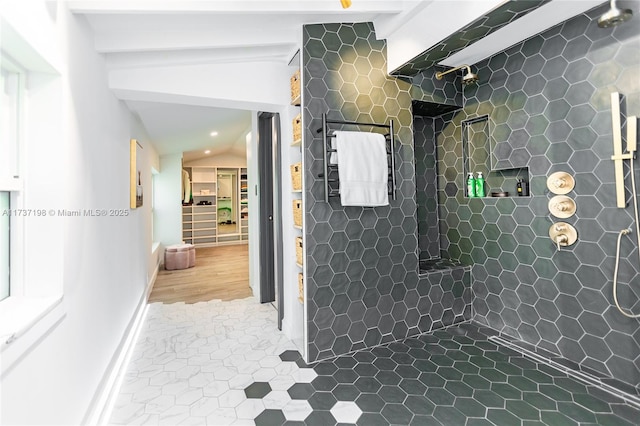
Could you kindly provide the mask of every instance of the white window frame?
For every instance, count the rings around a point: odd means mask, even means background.
[[[62,301],[62,289],[61,282],[52,282],[45,293],[37,286],[31,286],[27,281],[27,231],[28,221],[33,219],[24,215],[12,215],[10,223],[10,296],[0,301],[0,357],[3,361],[0,367],[0,375],[21,359],[26,352],[64,318],[65,310]],[[11,171],[0,171],[0,190],[10,192],[10,206],[12,213],[18,210],[25,211],[26,205],[26,178],[29,171],[26,159],[29,141],[28,126],[31,115],[29,111],[29,82],[31,73],[43,72],[36,68],[32,69],[22,65],[21,54],[27,55],[22,47],[17,49],[15,45],[9,45],[11,52],[4,51],[4,44],[0,50],[0,63],[4,69],[19,74],[18,90],[19,94],[16,130],[15,152],[11,154],[15,162],[11,167]],[[30,259],[34,263],[39,263],[39,259]]]
[[[17,98],[15,136],[13,142],[9,142],[7,147],[10,151],[9,169],[0,176],[0,191],[9,193],[9,200],[11,212],[10,223],[10,245],[9,249],[10,257],[10,270],[9,297],[0,301],[10,303],[9,298],[22,296],[25,294],[24,277],[24,217],[12,214],[24,208],[23,195],[23,181],[21,173],[24,169],[22,162],[24,149],[25,105],[26,84],[28,73],[26,69],[22,67],[7,54],[0,51],[0,68],[18,75],[17,90]]]

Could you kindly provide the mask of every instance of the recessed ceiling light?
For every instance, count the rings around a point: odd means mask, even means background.
[[[209,154],[212,152],[209,150],[204,151],[205,154]]]
[[[210,134],[210,136],[214,137],[218,135],[218,132],[216,131],[212,131]]]

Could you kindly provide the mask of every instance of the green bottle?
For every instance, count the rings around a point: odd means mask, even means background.
[[[486,197],[484,184],[485,182],[482,172],[478,172],[478,175],[475,181],[475,196],[478,197]]]
[[[476,181],[474,177],[473,173],[468,173],[467,184],[467,196],[470,198],[476,197]]]

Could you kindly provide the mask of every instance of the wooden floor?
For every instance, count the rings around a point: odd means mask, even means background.
[[[163,270],[159,271],[148,302],[156,302],[171,303],[178,302],[193,303],[215,299],[230,300],[244,298],[252,295],[249,283],[248,244],[241,244],[207,248],[196,248],[196,266],[190,269],[171,271]]]

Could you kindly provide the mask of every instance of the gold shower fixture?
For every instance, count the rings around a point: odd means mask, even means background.
[[[345,9],[349,8],[352,4],[352,1],[350,0],[341,0],[341,4],[344,9]]]
[[[462,82],[465,86],[467,86],[477,82],[479,78],[477,74],[471,72],[470,66],[466,64],[441,72],[435,72],[436,79],[441,80],[443,76],[449,73],[465,68],[467,72],[463,75]]]

